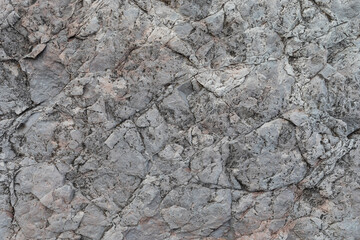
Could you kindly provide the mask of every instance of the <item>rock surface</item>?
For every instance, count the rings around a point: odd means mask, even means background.
[[[356,0],[64,0],[0,0],[0,239],[9,240],[45,239],[122,240],[236,239],[241,240],[360,239],[360,2]]]

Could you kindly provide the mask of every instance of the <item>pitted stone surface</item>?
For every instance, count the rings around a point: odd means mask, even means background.
[[[0,240],[46,239],[111,240],[139,240],[226,239],[247,240],[358,239],[360,235],[360,91],[360,2],[355,0],[57,0],[0,0]]]

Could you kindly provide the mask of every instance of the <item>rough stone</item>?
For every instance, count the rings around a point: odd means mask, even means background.
[[[149,240],[218,239],[255,240],[342,239],[357,240],[360,235],[360,91],[360,4],[357,0],[59,0],[0,0],[0,240],[57,239]]]

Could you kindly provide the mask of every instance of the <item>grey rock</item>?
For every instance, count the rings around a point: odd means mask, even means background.
[[[181,207],[173,206],[171,208],[165,209],[162,210],[162,214],[164,219],[169,225],[171,229],[176,229],[181,227],[188,223],[191,217],[191,213],[186,209]]]
[[[215,35],[219,33],[222,30],[224,21],[224,13],[222,10],[217,13],[206,18],[204,20],[207,26],[209,32]]]
[[[19,191],[25,193],[30,193],[34,194],[37,198],[41,200],[47,194],[58,187],[61,187],[64,183],[64,178],[58,171],[54,165],[45,163],[41,163],[43,164],[39,164],[27,167],[22,168],[20,172],[17,176],[16,181],[19,185]]]
[[[188,233],[197,234],[200,236],[206,236],[229,220],[231,213],[231,195],[229,190],[218,190],[216,191],[202,187],[196,186],[192,186],[185,188],[178,188],[171,191],[165,198],[162,203],[162,206],[165,210],[161,213],[166,222],[168,220],[171,228],[179,228],[178,232],[183,234]],[[179,212],[185,216],[179,221],[179,215],[174,215],[174,211]],[[190,219],[187,222],[186,219]]]
[[[0,240],[51,239],[132,239],[136,240],[229,239],[246,240],[289,239],[358,239],[360,208],[360,127],[359,118],[360,40],[360,3],[356,0],[98,0],[53,0],[0,0]]]
[[[85,210],[83,218],[79,227],[75,232],[83,236],[93,239],[101,239],[106,227],[110,224],[109,223],[106,217],[103,212],[102,212],[96,207],[92,205],[88,205]]]
[[[30,93],[31,99],[34,103],[38,104],[42,102],[47,100],[60,92],[63,88],[69,81],[69,76],[64,67],[59,61],[58,57],[59,51],[53,46],[49,46],[43,51],[45,51],[43,55],[39,57],[38,61],[30,60],[25,59],[21,61],[21,65],[24,70],[29,73],[30,79]],[[35,57],[36,53],[30,53],[29,57],[30,56]]]
[[[269,189],[271,190],[291,184],[300,182],[305,176],[307,169],[306,165],[297,146],[295,134],[295,130],[291,124],[281,119],[277,119],[263,125],[255,131],[246,136],[242,143],[240,138],[237,143],[233,144],[233,154],[229,160],[230,169],[239,181],[246,186],[248,190],[253,191],[265,190]]]
[[[46,44],[40,44],[36,46],[35,46],[33,50],[29,54],[24,57],[26,58],[30,58],[34,59],[46,48]]]

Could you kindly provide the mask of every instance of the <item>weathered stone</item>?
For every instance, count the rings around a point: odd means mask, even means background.
[[[360,3],[356,0],[85,0],[0,0],[0,239],[13,240],[42,239],[126,239],[143,240],[222,239],[253,240],[288,239],[358,239],[360,208],[360,121],[360,97],[359,93],[360,65]]]
[[[16,181],[19,185],[19,190],[23,193],[31,193],[35,195],[39,199],[40,199],[50,192],[58,187],[63,186],[64,182],[64,178],[58,171],[54,165],[45,163],[41,163],[43,164],[39,164],[27,167],[22,168],[20,172],[17,176]]]
[[[230,169],[239,181],[246,186],[248,190],[255,191],[279,188],[291,184],[300,182],[305,176],[307,169],[306,165],[297,146],[297,141],[295,135],[295,130],[291,124],[281,119],[277,119],[270,122],[266,123],[255,131],[245,136],[245,140],[239,138],[238,142],[232,145],[233,150],[233,154],[229,160]]]
[[[58,94],[69,81],[69,75],[66,71],[64,66],[60,62],[58,58],[59,53],[55,46],[48,45],[43,54],[38,57],[37,61],[25,59],[21,61],[21,65],[23,69],[27,72],[30,77],[30,95],[33,102],[37,104],[47,100],[53,97]]]
[[[94,239],[101,239],[106,227],[110,224],[109,223],[105,216],[103,212],[101,212],[98,208],[93,205],[90,205],[85,209],[84,214],[80,226],[75,232],[83,236]]]

